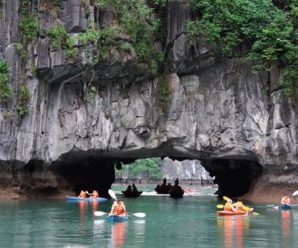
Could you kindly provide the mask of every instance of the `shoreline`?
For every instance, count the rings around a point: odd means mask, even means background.
[[[271,204],[278,205],[282,197],[286,192],[291,199],[293,204],[298,204],[298,196],[291,196],[296,191],[293,187],[283,186],[274,186],[268,187],[257,188],[240,197],[230,197],[234,200],[238,199],[251,204]],[[31,196],[27,193],[20,192],[18,187],[14,187],[10,187],[0,188],[0,201],[37,200],[64,200],[66,195],[75,196],[75,192],[68,190],[61,191],[54,193],[38,193],[34,192]],[[206,186],[185,184],[180,184],[183,189],[192,189],[195,193],[192,195],[185,195],[185,197],[198,197],[203,196],[199,193],[203,189],[214,189],[214,193],[217,188],[211,185]],[[156,184],[136,184],[137,188],[143,192],[147,192],[154,191]],[[113,183],[112,188],[123,187],[120,189],[112,189],[120,192],[127,188],[128,184],[124,183]],[[209,195],[212,196],[217,197],[217,195]],[[219,198],[218,201],[222,201]]]

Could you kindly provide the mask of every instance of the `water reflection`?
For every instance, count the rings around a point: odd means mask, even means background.
[[[145,219],[139,220],[131,220],[123,222],[110,223],[105,219],[94,220],[93,229],[93,234],[95,239],[100,240],[102,245],[107,244],[107,247],[120,248],[130,246],[127,243],[128,236],[133,237],[133,244],[143,244],[145,239],[144,240],[145,234]],[[128,233],[128,227],[130,231]]]
[[[240,248],[244,247],[243,244],[243,238],[245,233],[249,228],[249,218],[246,216],[222,216],[224,217],[218,217],[217,220],[218,229],[219,228],[221,233],[223,233],[224,245],[225,248],[235,247]]]
[[[281,210],[281,216],[282,220],[281,222],[282,228],[283,246],[284,248],[290,247],[290,244],[289,239],[291,235],[291,230],[292,216],[292,212],[288,210]]]
[[[77,203],[79,204],[80,217],[80,233],[84,233],[85,229],[86,214],[87,202],[85,201],[81,201]]]
[[[97,200],[93,200],[91,203],[92,207],[92,212],[93,212],[97,211],[99,206],[99,202]]]
[[[112,247],[115,248],[119,248],[124,246],[125,242],[125,238],[126,232],[127,222],[117,222],[119,223],[114,223],[112,226]]]

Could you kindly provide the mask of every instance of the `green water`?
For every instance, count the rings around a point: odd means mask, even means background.
[[[0,202],[0,247],[116,247],[144,247],[148,248],[163,247],[211,247],[297,247],[298,241],[298,208],[287,212],[281,212],[265,205],[253,205],[260,216],[217,217],[216,210],[217,199],[213,196],[186,197],[176,200],[166,196],[142,196],[135,199],[124,199],[129,213],[140,212],[146,212],[146,218],[131,217],[130,221],[114,224],[107,222],[104,217],[96,217],[92,214],[94,210],[109,211],[112,202],[110,201],[96,205],[89,203],[68,203],[64,201],[18,201]]]

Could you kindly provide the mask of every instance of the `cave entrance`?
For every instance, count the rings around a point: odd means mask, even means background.
[[[180,160],[174,160],[168,157],[162,158],[156,158],[136,159],[133,163],[127,164],[119,163],[115,168],[115,183],[126,184],[136,183],[143,184],[150,184],[155,185],[161,183],[162,179],[165,178],[171,183],[175,183],[174,182],[177,177],[182,185],[213,185],[213,178],[210,177],[208,172],[204,168],[199,160],[192,159]]]
[[[96,157],[90,156],[82,158],[77,158],[77,156],[71,156],[66,159],[61,160],[54,164],[54,172],[56,176],[58,183],[58,188],[71,191],[73,191],[77,196],[81,190],[92,192],[93,190],[97,190],[101,197],[108,197],[108,190],[115,179],[114,167],[117,161],[113,159],[104,159]]]
[[[238,197],[243,195],[247,193],[252,187],[254,183],[257,179],[263,172],[263,168],[258,162],[254,161],[245,160],[237,159],[216,159],[212,160],[201,161],[203,165],[214,179],[214,183],[218,185],[218,190],[217,194],[220,196],[226,195],[232,197]]]
[[[172,163],[176,166],[176,172],[171,174],[169,167],[158,172],[152,162],[155,158],[140,159],[102,158],[89,156],[83,158],[76,155],[65,158],[55,165],[55,173],[59,179],[59,188],[67,188],[73,191],[77,194],[82,190],[86,190],[91,191],[95,189],[103,196],[108,196],[107,192],[114,182],[126,183],[124,177],[122,181],[119,181],[119,171],[123,171],[127,164],[132,164],[136,170],[141,170],[139,165],[143,163],[143,177],[139,177],[135,174],[136,183],[143,183],[147,180],[142,180],[147,174],[148,179],[155,179],[150,181],[153,184],[165,177],[171,180],[178,176],[180,182],[186,183],[189,178],[191,182],[195,178],[194,174],[187,177],[184,175],[193,173],[194,165],[190,164],[190,169],[181,170],[181,163],[186,163],[183,161],[196,161],[192,159],[171,158]],[[212,181],[213,178],[213,183],[218,185],[217,195],[222,196],[238,197],[248,193],[253,184],[263,171],[262,167],[258,162],[238,159],[211,159],[209,160],[202,160],[200,163],[209,174],[207,180]],[[166,159],[157,158],[159,161],[165,161]],[[141,160],[146,162],[140,162]]]

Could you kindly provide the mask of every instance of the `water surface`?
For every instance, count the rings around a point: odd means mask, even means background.
[[[298,209],[282,212],[266,205],[253,205],[260,216],[252,216],[217,217],[216,213],[217,197],[204,195],[195,197],[187,196],[179,200],[164,196],[144,196],[134,199],[124,199],[129,213],[146,212],[146,218],[138,218],[131,215],[131,219],[127,222],[113,224],[106,221],[105,217],[94,217],[92,212],[98,210],[108,212],[113,201],[102,203],[70,203],[63,201],[48,201],[38,200],[0,202],[0,247],[123,247],[144,247],[148,248],[157,247],[204,247],[208,248],[221,247],[297,247],[298,241]]]

